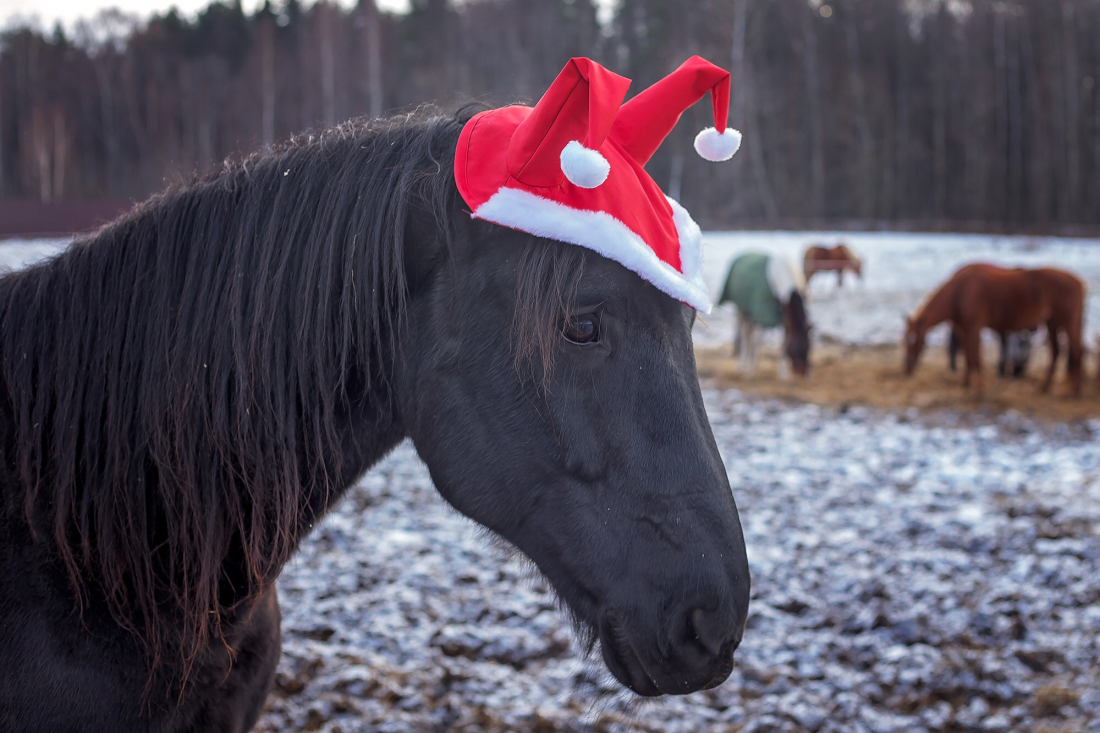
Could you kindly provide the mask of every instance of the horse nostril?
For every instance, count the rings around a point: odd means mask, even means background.
[[[720,604],[710,609],[705,605],[691,605],[686,606],[680,618],[681,638],[676,642],[683,649],[694,647],[697,654],[701,652],[711,659],[729,655],[739,642],[741,633],[740,624],[735,623],[734,614]]]
[[[720,652],[724,640],[717,637],[714,632],[714,624],[708,620],[708,613],[701,608],[697,608],[689,615],[689,621],[694,638],[712,655],[717,656]]]

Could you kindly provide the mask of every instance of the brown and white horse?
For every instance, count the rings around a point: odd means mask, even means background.
[[[843,286],[843,275],[846,270],[850,270],[862,279],[862,261],[844,243],[831,247],[820,245],[810,245],[803,256],[804,274],[807,285],[814,273],[821,271],[836,271],[838,280],[838,288]]]
[[[963,385],[969,387],[972,373],[976,378],[978,392],[983,388],[980,355],[980,331],[985,328],[1004,333],[1035,329],[1044,324],[1048,330],[1051,359],[1042,387],[1043,392],[1049,391],[1060,350],[1059,334],[1064,331],[1068,340],[1067,373],[1074,396],[1080,394],[1083,349],[1082,336],[1086,288],[1083,282],[1071,273],[1055,268],[1025,269],[1017,268],[1009,269],[990,264],[979,263],[964,266],[933,294],[914,316],[908,318],[905,339],[905,373],[911,374],[923,349],[927,330],[947,320],[957,334],[966,356],[967,366]]]
[[[807,377],[809,373],[810,335],[811,329],[806,308],[806,286],[792,258],[781,255],[750,252],[738,256],[731,265],[718,303],[732,302],[737,310],[738,325],[734,342],[734,354],[738,357],[740,368],[747,374],[754,375],[757,363],[756,330],[782,326],[784,330],[783,350],[786,360],[780,358],[778,372],[781,379],[786,379],[789,365],[798,376]]]

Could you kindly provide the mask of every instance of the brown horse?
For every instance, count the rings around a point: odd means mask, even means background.
[[[858,277],[862,278],[861,268],[863,263],[845,244],[841,243],[831,248],[820,245],[812,245],[807,248],[803,259],[805,278],[807,284],[814,273],[821,271],[837,271],[838,287],[842,287],[844,271],[849,270],[855,273]]]
[[[907,319],[905,373],[911,374],[923,349],[927,330],[947,320],[960,339],[967,363],[963,386],[969,387],[972,373],[976,376],[978,392],[983,388],[980,355],[980,334],[983,327],[1002,333],[1034,329],[1045,323],[1048,331],[1052,359],[1041,388],[1043,392],[1049,391],[1059,354],[1059,332],[1064,331],[1068,339],[1067,373],[1074,396],[1080,394],[1083,347],[1082,336],[1086,287],[1080,279],[1068,272],[1056,268],[1024,269],[1008,269],[989,264],[971,264],[963,267],[935,292],[915,315]]]

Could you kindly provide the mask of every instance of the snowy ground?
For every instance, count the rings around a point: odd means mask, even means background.
[[[1100,455],[1094,439],[1100,424],[1048,428],[1010,417],[988,424],[935,424],[853,410],[843,414],[812,406],[746,399],[738,393],[709,390],[704,395],[740,508],[754,581],[750,621],[732,678],[714,691],[632,707],[613,692],[597,662],[585,661],[552,597],[517,558],[507,558],[438,497],[411,446],[405,444],[370,474],[316,533],[279,581],[284,615],[284,662],[265,725],[268,730],[379,731],[581,729],[697,731],[702,730],[792,731],[1035,730],[1044,714],[1074,730],[1100,731]]]
[[[1052,426],[1018,417],[887,415],[857,408],[843,412],[706,389],[704,399],[739,503],[754,581],[749,623],[731,680],[713,691],[637,705],[611,684],[597,657],[585,658],[550,592],[521,559],[507,554],[440,499],[410,444],[404,444],[364,478],[313,535],[279,580],[284,619],[284,657],[262,729],[344,731],[523,730],[774,731],[1065,730],[1100,731],[1100,421]],[[838,294],[830,277],[814,282],[813,316],[820,330],[851,341],[894,341],[901,316],[966,259],[1057,264],[1080,273],[1100,294],[1100,242],[921,235],[844,235],[867,262],[865,281]],[[835,241],[828,234],[708,234],[708,280],[714,293],[734,252],[752,248],[798,254],[808,240]],[[12,266],[57,249],[53,242],[0,246],[0,266]],[[697,330],[697,341],[728,337],[719,313]],[[1090,305],[1090,330],[1100,325],[1095,294]]]
[[[704,275],[713,298],[717,299],[730,264],[735,256],[749,250],[788,255],[801,267],[802,255],[808,244],[845,242],[863,259],[863,281],[846,272],[844,289],[837,289],[835,273],[819,273],[811,280],[809,313],[818,335],[847,343],[899,343],[903,329],[903,315],[910,313],[935,289],[963,264],[980,261],[1009,266],[1037,267],[1054,266],[1072,271],[1085,281],[1090,292],[1086,317],[1087,344],[1093,344],[1095,335],[1100,333],[1100,240],[996,236],[893,233],[770,232],[710,232],[704,234]],[[702,346],[728,342],[732,335],[733,307],[727,304],[697,322],[694,341]],[[942,327],[930,339],[933,343],[947,337]]]

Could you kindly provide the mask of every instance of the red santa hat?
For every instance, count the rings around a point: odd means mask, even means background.
[[[716,127],[703,130],[694,141],[699,155],[711,161],[728,160],[740,146],[741,133],[727,128],[730,74],[696,55],[671,74],[623,104],[630,81],[585,58],[572,58],[534,108],[516,105],[479,113],[464,126],[455,155],[456,186],[475,217],[540,236],[586,247],[625,266],[667,294],[703,312],[710,312],[711,304],[702,276],[701,234],[698,226],[677,202],[665,196],[643,167],[688,107],[710,91]]]

